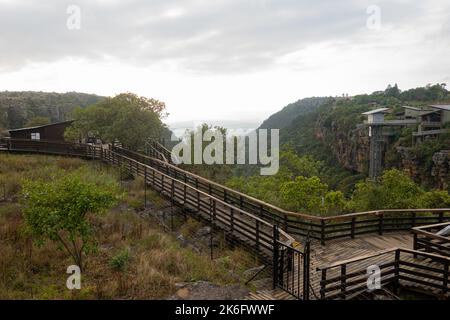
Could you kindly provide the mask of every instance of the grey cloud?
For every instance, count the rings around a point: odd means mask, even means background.
[[[96,61],[107,55],[115,57],[127,63],[144,66],[165,61],[177,61],[182,68],[197,72],[225,72],[248,71],[273,64],[277,57],[301,49],[310,44],[326,41],[343,41],[350,44],[354,41],[362,41],[361,33],[365,33],[366,9],[371,1],[348,0],[344,1],[327,0],[315,1],[291,0],[250,0],[246,1],[228,0],[185,0],[181,1],[165,0],[148,1],[74,0],[70,1],[42,0],[38,1],[19,1],[15,4],[0,2],[0,69],[8,70],[20,68],[31,62],[49,62],[68,57],[80,57]],[[420,0],[413,5],[402,1],[379,1],[385,22],[395,25],[409,24],[420,16]],[[82,12],[82,28],[78,31],[69,31],[66,27],[66,7],[71,4],[80,5]],[[184,14],[170,18],[163,16],[174,6],[185,10]]]

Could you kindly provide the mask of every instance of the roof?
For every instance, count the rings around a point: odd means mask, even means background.
[[[70,120],[66,121],[54,123],[49,124],[45,125],[38,126],[32,127],[21,128],[8,130],[10,132],[14,132],[28,130],[39,129],[51,126],[62,124],[68,124],[74,122],[74,120]]]
[[[422,116],[434,113],[438,113],[440,111],[436,110],[425,110],[421,112],[420,111],[420,116]]]
[[[408,106],[402,106],[403,108],[412,110],[417,111],[421,111],[422,109],[418,107]]]
[[[438,109],[448,111],[450,111],[450,105],[432,105],[428,106],[436,109]]]
[[[370,111],[362,113],[362,115],[369,115],[379,113],[388,113],[386,112],[390,109],[388,108],[380,108],[378,109],[377,109]]]

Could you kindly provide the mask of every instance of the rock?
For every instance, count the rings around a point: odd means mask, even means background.
[[[179,241],[182,246],[182,247],[186,247],[189,244],[187,239],[181,234],[180,234],[175,238]]]
[[[168,298],[171,300],[182,300],[180,299],[189,300],[234,300],[241,299],[247,296],[250,290],[241,285],[234,285],[220,286],[209,282],[203,281],[199,281],[197,282],[183,284],[184,286],[177,291],[175,295]]]
[[[203,227],[197,230],[196,235],[198,237],[203,237],[207,235],[210,235],[211,233],[211,228],[208,226],[204,226],[206,227]]]
[[[190,293],[188,288],[182,288],[180,289],[176,292],[176,294],[177,296],[182,299],[186,299],[188,298]]]

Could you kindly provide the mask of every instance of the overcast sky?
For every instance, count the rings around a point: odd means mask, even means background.
[[[440,82],[450,83],[450,0],[391,0],[387,1],[337,0],[179,0],[120,0],[0,0],[0,90],[36,90],[61,92],[74,91],[110,95],[128,91],[162,100],[168,104],[169,121],[224,119],[247,120],[262,120],[285,105],[302,97],[366,93],[385,88],[387,84],[397,82],[402,89]],[[77,28],[76,11],[67,12],[69,5],[76,5],[80,10],[80,29]]]

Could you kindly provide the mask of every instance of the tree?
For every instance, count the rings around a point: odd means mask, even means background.
[[[388,97],[393,97],[398,98],[400,95],[400,89],[399,89],[397,84],[396,84],[393,86],[391,86],[390,83],[385,91],[385,96]]]
[[[389,170],[385,170],[383,174],[378,182],[367,180],[356,184],[350,205],[351,210],[363,211],[364,210],[391,209],[416,208],[418,204],[417,202],[420,196],[422,196],[424,192],[413,180],[404,173],[396,169]]]
[[[25,125],[25,127],[32,127],[41,126],[45,125],[50,124],[50,119],[46,117],[36,116],[38,117],[31,118]]]
[[[324,198],[328,190],[327,185],[322,183],[318,177],[307,178],[299,175],[294,181],[289,181],[282,184],[281,189],[281,195],[287,206],[290,210],[313,212],[316,210],[320,212],[323,205]]]
[[[113,143],[118,140],[125,146],[131,149],[135,150],[144,145],[148,138],[152,138],[159,137],[163,130],[164,126],[161,120],[166,116],[164,103],[154,99],[150,99],[130,93],[124,93],[112,98],[108,98],[100,102],[85,109],[79,109],[75,110],[74,115],[75,122],[66,131],[66,136],[68,139],[75,140],[92,136],[98,138],[107,143]]]
[[[23,185],[23,192],[24,218],[28,232],[34,237],[38,244],[42,244],[48,240],[57,242],[72,258],[76,265],[83,269],[83,254],[91,251],[95,244],[88,215],[100,214],[115,203],[116,198],[115,194],[116,186],[112,185],[101,186],[89,181],[84,181],[79,173],[75,172],[48,182],[41,180],[26,180]]]

